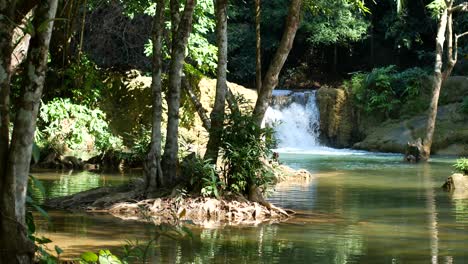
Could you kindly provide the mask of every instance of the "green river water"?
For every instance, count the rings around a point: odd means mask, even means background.
[[[298,211],[297,216],[286,223],[243,227],[204,228],[189,226],[194,236],[176,240],[158,236],[157,228],[153,225],[118,219],[108,215],[50,211],[51,221],[39,220],[39,233],[50,238],[64,249],[64,257],[75,258],[82,252],[108,248],[117,253],[121,252],[121,247],[127,240],[144,242],[155,238],[149,257],[150,263],[468,263],[468,200],[457,200],[441,190],[440,186],[452,172],[453,158],[433,158],[429,164],[412,165],[401,162],[401,156],[368,154],[356,155],[333,155],[281,154],[281,161],[291,167],[308,169],[315,177],[308,183],[280,185],[269,199],[274,204]],[[86,172],[77,174],[35,173],[36,177],[45,181],[47,196],[51,197],[69,194],[104,185],[115,185],[127,181],[133,175],[101,175]]]

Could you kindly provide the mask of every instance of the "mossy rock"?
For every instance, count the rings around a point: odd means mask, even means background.
[[[415,139],[424,137],[427,118],[427,114],[421,114],[410,119],[396,120],[388,121],[371,130],[368,136],[362,141],[354,145],[354,148],[373,151],[403,153],[408,142],[414,141]],[[459,112],[460,104],[458,103],[439,107],[431,152],[434,154],[457,155],[464,155],[468,154],[468,118]]]
[[[324,141],[334,147],[350,147],[354,132],[357,128],[356,125],[354,112],[346,90],[340,88],[322,87],[317,92],[317,101],[320,113],[320,129]]]

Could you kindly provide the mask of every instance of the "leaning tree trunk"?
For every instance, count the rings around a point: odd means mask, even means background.
[[[258,96],[253,114],[256,118],[257,124],[261,124],[270,101],[273,89],[277,86],[280,72],[288,56],[293,44],[296,33],[300,23],[302,0],[292,0],[289,9],[285,29],[281,41],[265,76],[263,81],[262,88]]]
[[[153,95],[153,111],[152,130],[150,148],[144,165],[145,179],[145,187],[148,194],[153,193],[159,185],[164,185],[161,164],[161,145],[162,135],[161,131],[162,115],[162,82],[161,78],[162,70],[162,43],[164,24],[165,0],[158,0],[157,2],[156,13],[154,17],[152,33],[153,52],[152,57],[152,82],[151,86]]]
[[[421,155],[421,160],[428,160],[430,155],[430,151],[432,144],[438,107],[438,101],[443,79],[442,76],[443,56],[443,52],[445,40],[445,35],[447,22],[448,12],[446,8],[442,14],[439,22],[438,27],[436,42],[436,53],[434,71],[433,75],[434,77],[432,89],[432,94],[427,123],[426,126],[426,133],[425,137],[423,141],[423,147]]]
[[[167,98],[168,112],[168,119],[166,141],[162,163],[163,172],[165,177],[164,181],[166,185],[170,185],[174,183],[177,175],[178,165],[178,132],[179,118],[180,96],[182,72],[185,56],[185,52],[192,26],[194,8],[196,4],[196,0],[187,0],[183,14],[178,25],[176,34],[173,38],[171,58],[169,77],[169,89]]]
[[[213,164],[217,162],[221,139],[224,120],[226,95],[227,91],[227,81],[226,77],[227,73],[227,47],[228,43],[227,34],[227,0],[214,0],[216,9],[216,21],[217,23],[216,30],[218,49],[217,79],[215,100],[213,109],[211,113],[211,127],[209,132],[210,134],[205,155],[205,159],[210,159]]]
[[[450,75],[454,66],[455,66],[457,60],[458,38],[468,35],[468,31],[460,35],[455,35],[455,43],[454,45],[453,32],[453,13],[458,12],[468,12],[468,2],[463,2],[453,7],[454,1],[452,0],[445,0],[446,6],[441,15],[438,27],[436,42],[436,54],[434,72],[433,88],[431,101],[426,128],[426,134],[423,143],[423,150],[420,158],[425,161],[429,160],[437,116],[438,102],[441,88],[443,83]],[[443,73],[442,71],[443,65],[443,59],[445,36],[447,37],[447,64]]]
[[[255,18],[256,40],[256,87],[257,93],[260,93],[262,86],[262,77],[261,56],[261,0],[255,0]]]
[[[32,38],[26,61],[26,74],[22,92],[16,115],[10,150],[8,159],[7,168],[2,187],[1,208],[0,248],[3,252],[0,259],[8,259],[9,263],[32,263],[34,251],[34,245],[27,237],[27,231],[25,225],[25,207],[27,186],[36,121],[38,111],[43,88],[47,64],[48,51],[58,0],[47,0],[40,3],[35,12],[33,23],[35,34]]]

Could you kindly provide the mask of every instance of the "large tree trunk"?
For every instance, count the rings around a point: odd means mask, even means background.
[[[216,164],[220,147],[225,113],[225,104],[227,89],[227,47],[228,43],[227,34],[227,0],[215,0],[216,16],[216,21],[217,23],[216,30],[218,49],[217,79],[215,100],[213,109],[211,113],[211,127],[209,132],[210,134],[205,155],[205,159],[210,159],[213,164]]]
[[[292,0],[289,9],[284,32],[281,41],[265,76],[263,81],[262,88],[258,96],[253,114],[255,115],[257,123],[260,125],[264,117],[266,111],[269,105],[273,89],[277,86],[280,72],[288,56],[293,44],[296,33],[300,23],[302,0]]]
[[[180,22],[177,28],[176,35],[173,36],[171,59],[169,77],[169,89],[167,98],[168,112],[168,119],[166,141],[162,162],[162,166],[165,179],[164,178],[165,185],[170,185],[174,183],[177,175],[178,166],[178,132],[179,118],[180,96],[182,72],[185,56],[185,52],[192,26],[194,8],[196,4],[196,0],[187,0]],[[172,4],[170,8],[174,8]]]
[[[25,81],[17,111],[8,159],[6,174],[3,179],[1,194],[1,208],[0,249],[2,249],[0,259],[7,260],[11,263],[32,263],[34,248],[33,244],[27,237],[27,231],[25,225],[25,208],[27,184],[30,166],[32,147],[36,125],[36,120],[43,88],[47,64],[48,51],[58,0],[41,1],[36,11],[33,25],[36,31],[31,41],[26,62],[26,71]]]
[[[0,18],[0,177],[0,189],[2,185],[2,180],[6,171],[6,167],[9,145],[9,96],[10,90],[11,68],[11,60],[13,48],[12,41],[14,29],[14,24],[11,22],[15,14],[16,1],[12,1],[8,4],[4,1],[0,0],[0,14],[3,14]]]
[[[162,82],[161,78],[162,70],[162,45],[164,22],[165,0],[158,0],[157,2],[156,13],[154,17],[152,33],[153,52],[152,57],[152,82],[151,86],[153,95],[153,111],[152,130],[150,148],[144,165],[145,179],[145,185],[147,193],[150,194],[155,191],[158,185],[164,185],[161,164],[161,145],[162,135],[161,131],[162,115]]]
[[[255,18],[256,40],[256,87],[257,93],[260,93],[262,86],[262,76],[261,55],[261,0],[255,0]]]

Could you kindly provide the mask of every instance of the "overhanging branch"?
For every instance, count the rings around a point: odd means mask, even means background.
[[[457,12],[468,12],[468,2],[464,2],[451,8],[449,10],[450,13]]]

